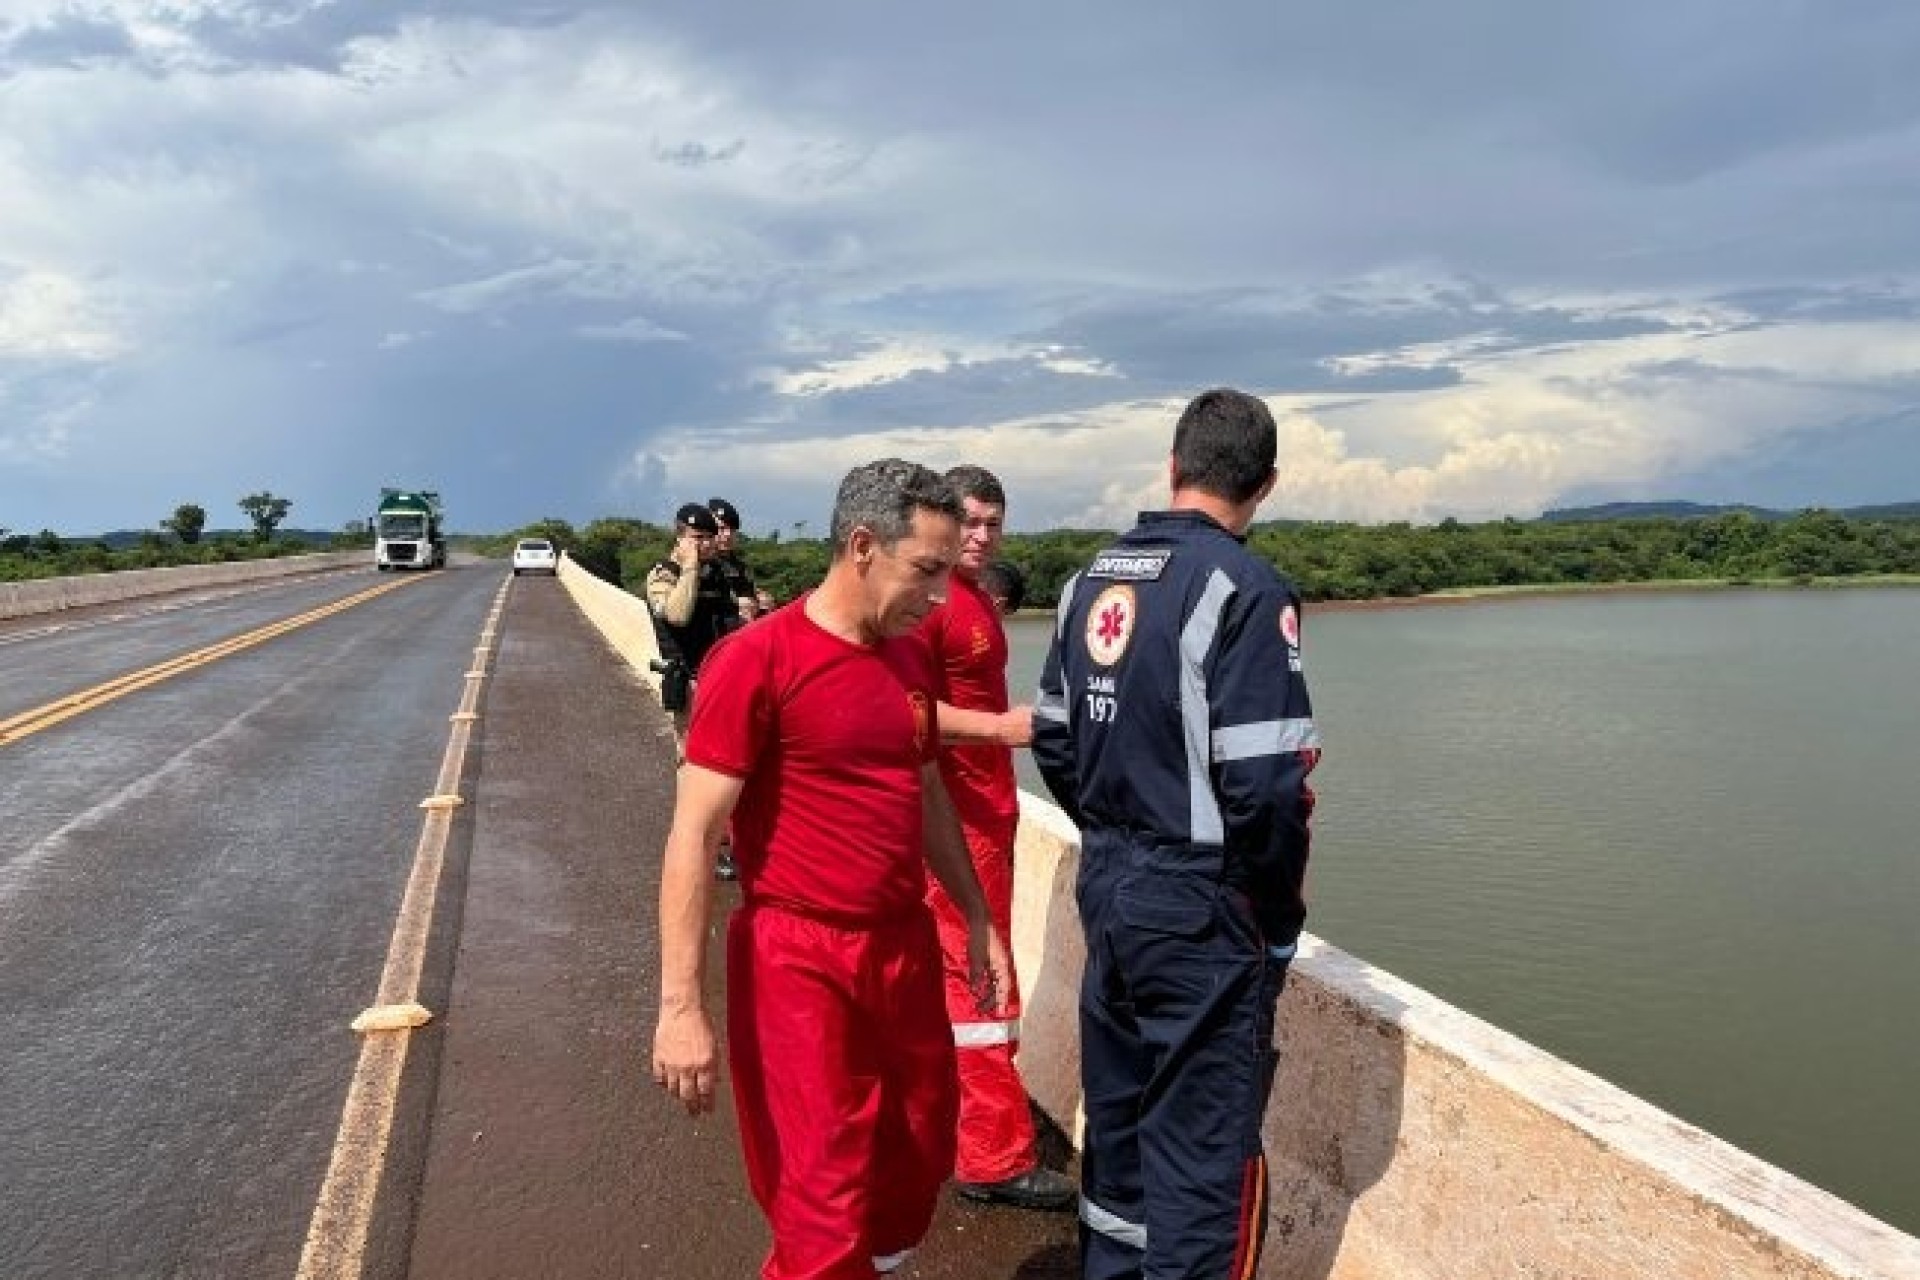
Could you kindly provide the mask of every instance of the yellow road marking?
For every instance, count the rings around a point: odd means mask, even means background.
[[[315,1205],[297,1273],[298,1280],[358,1280],[387,1154],[411,1030],[408,1026],[363,1033],[359,1058],[349,1088],[327,1174]],[[434,790],[421,806],[426,811],[411,873],[401,904],[374,1003],[376,1007],[415,1004],[451,822],[461,802],[457,789],[473,725],[481,672],[467,673]],[[491,636],[507,599],[510,578],[496,596],[482,635]],[[484,657],[476,650],[476,663],[484,667]]]
[[[11,743],[125,696],[325,618],[409,583],[409,578],[384,583],[329,604],[102,683],[0,721],[0,745]]]

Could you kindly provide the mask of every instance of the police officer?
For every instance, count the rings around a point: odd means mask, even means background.
[[[1177,424],[1170,461],[1171,509],[1149,513],[1065,586],[1034,712],[1033,756],[1049,788],[1082,831],[1078,895],[1087,953],[1080,1000],[1085,1137],[1080,1234],[1086,1280],[1131,1280],[1143,1274],[1250,1277],[1257,1264],[1266,1222],[1266,1170],[1260,1131],[1277,1058],[1272,1042],[1275,1004],[1305,916],[1302,893],[1313,799],[1307,781],[1320,747],[1300,664],[1300,601],[1294,587],[1244,546],[1244,534],[1275,481],[1276,426],[1262,401],[1235,390],[1213,390],[1189,403]]]
[[[679,508],[675,518],[675,544],[669,556],[653,564],[646,579],[646,598],[654,618],[664,657],[684,662],[689,671],[696,674],[710,647],[738,622],[738,608],[716,561],[719,524],[706,505],[690,502]]]
[[[741,525],[741,518],[736,508],[726,498],[709,498],[707,505],[717,523],[716,553],[714,559],[736,603],[739,619],[743,623],[760,616],[759,592],[748,568],[736,545]]]

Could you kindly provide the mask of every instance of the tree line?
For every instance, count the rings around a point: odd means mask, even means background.
[[[1449,518],[1435,525],[1269,522],[1249,531],[1248,544],[1293,580],[1309,601],[1398,598],[1454,589],[1698,581],[1796,582],[1875,575],[1920,575],[1920,519],[1850,519],[1823,509],[1809,509],[1785,519],[1767,521],[1743,510],[1702,518],[1462,522]],[[475,548],[502,555],[518,536],[547,536],[595,574],[639,593],[648,569],[671,545],[671,530],[645,521],[600,519],[577,530],[564,521],[547,520]],[[1029,606],[1052,607],[1066,581],[1115,536],[1111,531],[1060,530],[1007,535],[1001,554],[1026,574]],[[782,537],[777,532],[743,540],[742,549],[759,585],[786,601],[821,580],[832,549],[822,538]]]
[[[1443,590],[1678,581],[1770,582],[1885,575],[1920,575],[1920,518],[1851,518],[1817,507],[1782,519],[1766,519],[1742,509],[1709,516],[1479,522],[1442,521],[1436,525],[1270,522],[1253,526],[1248,544],[1293,579],[1308,600],[1357,600],[1414,596]],[[311,541],[276,537],[292,502],[263,490],[236,502],[253,527],[250,535],[207,534],[205,508],[185,502],[130,548],[0,530],[0,581],[286,554],[312,549]],[[579,527],[551,518],[502,535],[456,535],[455,545],[482,555],[504,556],[519,536],[548,537],[596,575],[639,593],[650,565],[667,553],[672,540],[670,527],[610,516]],[[1058,530],[1008,534],[1001,554],[1026,574],[1029,606],[1052,607],[1066,581],[1115,536],[1110,531]],[[831,547],[798,526],[784,539],[777,530],[742,542],[758,584],[784,602],[815,584],[825,573]],[[355,520],[327,541],[333,550],[371,546],[370,530]]]
[[[310,541],[277,541],[274,535],[291,511],[292,501],[264,490],[240,498],[235,505],[246,515],[252,528],[250,534],[207,533],[208,512],[198,503],[182,503],[153,530],[143,531],[133,546],[116,546],[103,539],[68,539],[49,529],[29,536],[0,526],[0,582],[279,556],[312,550]],[[336,546],[355,546],[356,531],[352,526],[332,540]]]

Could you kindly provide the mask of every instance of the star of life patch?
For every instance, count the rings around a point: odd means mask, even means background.
[[[1095,600],[1088,612],[1084,633],[1085,648],[1095,664],[1105,667],[1113,666],[1125,652],[1135,626],[1136,600],[1133,588],[1122,583],[1107,587]]]
[[[1140,551],[1109,550],[1101,552],[1093,559],[1084,575],[1090,578],[1123,581],[1154,581],[1161,576],[1172,554],[1172,549],[1162,548]]]

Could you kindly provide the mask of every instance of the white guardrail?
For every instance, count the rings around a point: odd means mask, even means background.
[[[1279,1005],[1280,1068],[1264,1130],[1270,1165],[1271,1209],[1262,1277],[1314,1280],[1920,1280],[1920,1240],[1352,956],[1308,936]],[[1035,1100],[1071,1135],[1079,1132],[1077,993],[1084,952],[1073,890],[1079,855],[1078,832],[1055,806],[1023,792],[1013,946],[1025,998],[1020,1066]],[[650,662],[659,653],[645,603],[563,559],[560,579],[615,650],[657,692]]]
[[[350,551],[280,557],[270,559],[111,572],[12,582],[0,582],[0,619],[40,614],[184,590],[224,585],[372,563],[370,551]]]

